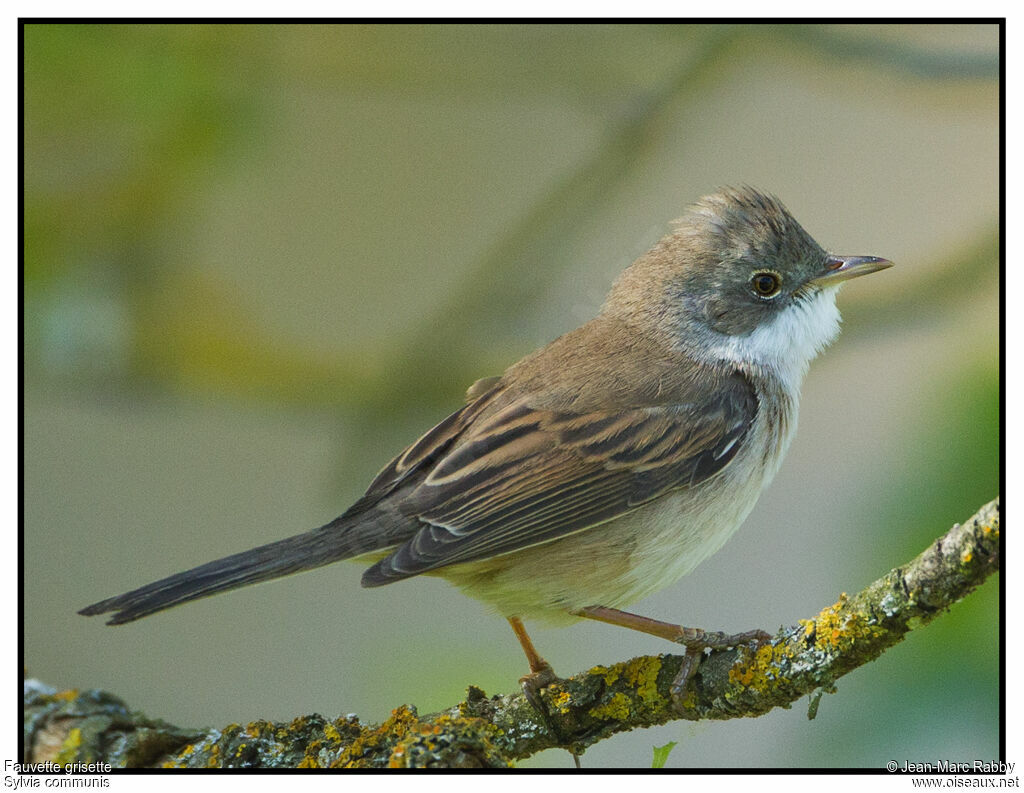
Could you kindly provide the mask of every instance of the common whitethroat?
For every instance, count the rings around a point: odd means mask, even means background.
[[[829,254],[808,235],[776,197],[746,187],[725,189],[700,199],[653,248],[628,267],[616,281],[598,316],[512,365],[503,375],[478,381],[468,390],[466,403],[409,446],[378,474],[364,495],[343,514],[320,528],[201,565],[82,609],[85,616],[115,611],[108,624],[122,624],[191,600],[346,559],[365,560],[362,584],[372,588],[422,574],[442,576],[508,618],[527,656],[531,671],[522,681],[529,697],[556,678],[530,642],[521,620],[569,621],[586,617],[652,633],[686,645],[688,676],[702,649],[764,638],[758,631],[729,636],[688,629],[618,610],[679,579],[719,548],[742,523],[778,469],[796,429],[800,387],[810,361],[838,335],[840,317],[834,298],[844,281],[892,266],[885,258]]]

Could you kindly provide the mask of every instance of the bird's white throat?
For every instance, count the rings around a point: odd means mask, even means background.
[[[791,393],[797,391],[811,361],[837,337],[841,318],[835,299],[840,285],[819,290],[811,299],[796,302],[782,311],[772,321],[743,336],[723,336],[706,351],[717,358],[744,364],[755,364],[773,371]]]

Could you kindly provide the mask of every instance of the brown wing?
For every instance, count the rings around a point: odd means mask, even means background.
[[[414,484],[420,479],[450,450],[458,438],[487,406],[500,389],[493,387],[501,378],[485,378],[474,383],[467,393],[471,401],[438,423],[384,467],[372,481],[364,495],[350,506],[335,522],[340,522],[371,509],[401,486],[407,484]],[[475,395],[471,393],[487,380],[492,381],[491,388]]]
[[[500,393],[500,385],[448,419],[421,439],[379,476],[366,496],[379,500],[403,481],[416,484],[407,493],[397,494],[399,511],[427,525],[363,574],[364,586],[380,585],[456,563],[492,557],[579,532],[626,513],[669,491],[694,485],[722,470],[739,450],[757,411],[757,398],[749,381],[737,371],[699,394],[688,394],[685,403],[582,413],[535,409],[520,400],[476,421],[485,403]]]

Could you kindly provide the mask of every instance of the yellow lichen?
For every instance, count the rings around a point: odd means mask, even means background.
[[[389,759],[388,764],[388,768],[400,768],[405,767],[404,757],[405,755],[405,749],[403,746],[399,746],[394,749]]]
[[[625,671],[626,681],[636,690],[639,700],[646,705],[652,705],[658,703],[660,699],[657,688],[657,678],[661,668],[661,660],[657,657],[639,657],[628,662]]]
[[[162,764],[162,767],[167,768],[185,767],[187,764],[184,760],[195,752],[195,746],[192,744],[188,744],[175,755],[173,759],[166,761]]]
[[[324,734],[326,738],[334,742],[341,742],[341,735],[335,726],[331,723],[327,723],[324,727]]]
[[[611,699],[606,703],[590,709],[589,714],[592,718],[604,720],[624,721],[628,719],[630,714],[629,706],[630,702],[629,698],[624,694],[620,692],[613,695]]]
[[[569,704],[571,700],[571,695],[566,691],[559,691],[552,698],[552,704],[562,713],[568,713],[569,709]]]
[[[833,648],[840,642],[843,619],[842,611],[845,607],[847,599],[846,593],[842,593],[836,603],[822,610],[814,619],[814,628],[815,644],[818,649],[828,649]]]
[[[70,729],[62,744],[61,748],[54,759],[56,763],[64,765],[75,761],[79,759],[79,753],[82,743],[82,731],[78,727]]]
[[[848,599],[844,592],[836,603],[820,612],[813,620],[815,643],[817,649],[827,652],[846,652],[861,641],[874,639],[884,634],[884,630],[878,626],[871,624],[866,616],[848,608]]]
[[[610,668],[598,665],[592,668],[588,672],[589,675],[603,675],[606,686],[614,684],[619,677],[619,664]]]
[[[406,735],[394,746],[387,763],[391,768],[444,766],[455,760],[464,763],[466,754],[479,756],[489,764],[493,764],[502,757],[493,744],[493,737],[499,732],[490,725],[476,718],[459,717],[443,714],[432,723],[419,722],[411,726]],[[506,766],[511,764],[505,759]]]
[[[697,700],[696,691],[691,687],[687,687],[684,691],[684,696],[679,700],[677,700],[679,707],[688,710],[696,708],[697,704]]]
[[[748,660],[736,664],[729,672],[730,681],[746,688],[750,688],[762,694],[767,693],[777,685],[782,673],[782,664],[793,656],[793,651],[789,645],[784,643],[776,645],[763,644],[753,653],[745,649],[741,652],[749,655]]]
[[[376,729],[364,728],[362,732],[340,755],[332,764],[333,767],[366,767],[370,765],[369,757],[388,746],[392,746],[402,739],[418,721],[414,712],[406,706],[402,706],[392,711],[391,717]]]

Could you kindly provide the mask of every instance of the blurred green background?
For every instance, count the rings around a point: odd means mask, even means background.
[[[75,615],[77,608],[181,569],[321,524],[343,511],[393,453],[459,404],[465,387],[594,315],[614,276],[659,237],[687,203],[723,184],[748,183],[778,194],[817,240],[837,253],[886,256],[898,267],[843,290],[844,334],[807,376],[799,435],[779,476],[749,520],[723,550],[680,583],[634,607],[649,616],[727,631],[792,624],[915,556],[932,539],[998,493],[998,301],[998,28],[994,25],[887,26],[529,25],[402,26],[96,25],[25,26],[25,350],[25,667],[51,685],[107,688],[152,715],[190,726],[352,712],[374,722],[405,701],[426,713],[459,700],[470,683],[492,693],[513,690],[526,665],[507,623],[438,580],[414,580],[373,591],[359,589],[359,567],[341,565],[199,602],[117,629]],[[666,726],[619,736],[587,751],[584,767],[649,766],[652,747],[678,740],[668,767],[882,767],[887,760],[995,760],[998,742],[998,582],[993,580],[926,629],[841,681],[811,723],[802,704],[755,720]],[[672,647],[656,639],[594,623],[533,632],[539,649],[562,674]],[[570,767],[569,755],[552,750],[523,765]]]

